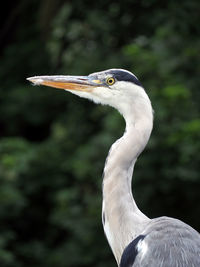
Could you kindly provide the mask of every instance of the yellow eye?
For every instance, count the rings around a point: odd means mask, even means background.
[[[115,83],[115,79],[113,77],[109,77],[106,79],[106,83],[109,85],[113,85]]]

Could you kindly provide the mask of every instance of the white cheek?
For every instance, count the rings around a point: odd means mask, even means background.
[[[94,102],[98,104],[102,102],[101,101],[98,96],[94,95],[93,93],[81,91],[71,90],[66,90],[64,91],[69,92],[80,97],[85,98]]]
[[[112,98],[113,94],[113,93],[109,88],[105,87],[97,87],[93,89],[92,94],[93,95],[97,97],[98,97],[103,100],[107,100],[111,98]]]

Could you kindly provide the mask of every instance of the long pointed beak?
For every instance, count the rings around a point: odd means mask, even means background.
[[[95,87],[99,86],[101,83],[101,81],[99,80],[94,80],[94,76],[93,78],[89,76],[69,76],[57,75],[53,75],[51,76],[35,76],[27,78],[29,81],[36,85],[43,85],[57,88],[67,90],[73,90],[90,92]]]

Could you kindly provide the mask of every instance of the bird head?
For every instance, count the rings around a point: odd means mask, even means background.
[[[140,98],[149,99],[145,92],[141,84],[135,75],[130,72],[126,70],[120,69],[110,69],[104,71],[93,73],[87,76],[73,76],[63,75],[41,76],[35,76],[26,79],[37,85],[43,85],[63,89],[84,98],[90,99],[96,103],[100,103],[102,104],[109,105],[117,109],[122,113],[124,113],[124,108],[125,110],[128,104],[133,105],[136,99]]]

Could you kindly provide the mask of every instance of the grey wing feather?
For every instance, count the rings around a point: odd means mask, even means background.
[[[143,239],[139,240],[136,247],[137,249],[137,255],[135,255],[133,261],[126,264],[119,266],[126,267],[200,267],[200,236],[198,232],[188,225],[176,219],[171,218],[167,217],[161,217],[152,220],[147,226],[144,232],[142,233]]]

